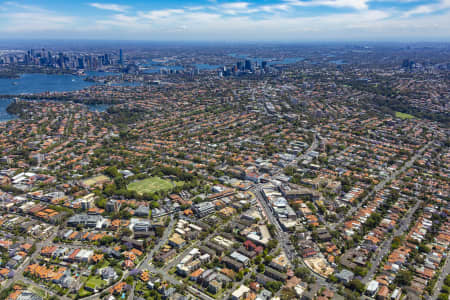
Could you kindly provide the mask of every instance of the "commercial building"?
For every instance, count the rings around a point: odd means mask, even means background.
[[[211,202],[204,202],[200,203],[193,205],[193,210],[195,214],[199,217],[204,217],[214,212],[215,211],[215,207],[213,203]]]
[[[100,229],[106,225],[106,219],[99,215],[78,214],[69,218],[67,222],[68,226],[76,226],[80,225],[91,228],[96,228]]]

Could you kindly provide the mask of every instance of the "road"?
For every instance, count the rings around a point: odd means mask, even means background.
[[[414,163],[432,143],[431,141],[425,145],[408,161],[399,169],[389,176],[376,185],[371,192],[362,199],[356,206],[352,206],[345,216],[341,219],[344,220],[354,215],[356,211],[360,209],[362,205],[366,203],[366,201],[376,193],[383,189],[387,183],[395,179],[407,169],[411,167]],[[336,224],[330,226],[333,230],[336,226]]]
[[[281,228],[280,224],[273,214],[272,211],[262,195],[261,190],[261,185],[256,185],[252,190],[261,206],[262,207],[269,222],[275,226],[276,232],[276,237],[284,251],[291,265],[293,260],[297,256],[293,247],[288,244],[289,238]],[[359,204],[360,205],[351,208],[346,217],[354,214],[365,201],[375,193],[381,190],[389,182],[394,179],[399,175],[403,173],[406,169],[411,167],[416,160],[421,156],[431,143],[430,142],[424,146],[408,161],[399,169],[390,176],[379,183]],[[374,258],[372,267],[364,279],[366,281],[372,277],[382,259],[390,249],[391,242],[394,236],[400,235],[407,229],[414,211],[416,210],[420,203],[419,201],[408,213],[406,220],[390,239],[384,242],[380,248],[379,253]],[[325,278],[314,272],[306,265],[301,257],[299,257],[301,264],[311,270],[318,283],[323,286],[326,286],[330,289],[334,289],[333,285],[327,282]],[[314,141],[309,149],[298,159],[302,159],[312,151],[317,148],[318,143],[317,135],[314,136]]]
[[[269,222],[275,226],[276,232],[276,237],[279,243],[292,266],[292,262],[297,256],[295,248],[289,245],[289,237],[282,229],[277,219],[273,214],[268,204],[263,197],[261,191],[262,185],[257,185],[252,189]],[[168,271],[178,264],[185,255],[193,248],[197,245],[197,242],[189,247],[174,259],[166,265],[163,269],[159,270],[148,264],[152,259],[153,255],[160,247],[164,245],[171,230],[166,230],[165,235],[146,262],[138,269],[142,269],[145,265],[152,272],[160,274],[167,281],[175,285],[184,284],[169,274]],[[357,206],[352,208],[348,213],[346,217],[351,215],[365,203],[369,197],[381,190],[389,182],[393,180],[407,169],[410,168],[429,146],[432,143],[430,142],[423,147],[408,161],[398,170],[378,184]],[[380,247],[381,251],[376,255],[371,269],[364,279],[372,277],[382,259],[390,249],[393,237],[400,235],[407,229],[411,218],[420,203],[418,202],[408,213],[406,220],[388,241],[384,243],[384,247]],[[299,161],[306,159],[310,153],[318,148],[320,137],[318,134],[314,134],[314,138],[313,142],[303,155],[300,156],[289,163],[288,166],[297,166]],[[335,290],[334,285],[326,281],[326,278],[316,273],[311,270],[318,286],[326,286],[328,289]],[[205,300],[211,300],[213,299],[196,288],[188,286],[187,289],[192,294]],[[299,257],[300,264],[305,267],[310,268],[306,265],[301,257]],[[216,234],[212,233],[206,238],[209,239]],[[220,227],[223,227],[227,224],[224,224]],[[446,265],[448,268],[448,259]]]
[[[434,288],[433,294],[431,297],[432,300],[436,300],[440,293],[440,291],[443,285],[444,285],[444,281],[447,275],[450,274],[450,260],[447,256],[446,261],[443,267],[440,275],[438,279]]]
[[[150,269],[149,264],[153,258],[154,254],[166,243],[174,226],[176,222],[175,218],[171,216],[171,220],[169,224],[164,232],[163,236],[158,243],[148,254],[135,268],[141,270],[144,269]],[[90,296],[83,298],[85,300],[90,300],[99,299],[99,296],[106,290],[104,289]],[[128,277],[128,271],[125,271],[122,276],[117,282],[113,284],[113,286],[121,282]],[[128,300],[131,300],[134,294],[135,285],[134,283],[129,294]]]
[[[100,299],[100,296],[104,291],[109,289],[109,287],[107,288],[102,290],[97,293],[91,295],[87,297],[81,298],[79,299],[89,300],[93,300]],[[123,274],[121,278],[116,282],[112,285],[110,286],[113,286],[121,282],[128,277],[128,270],[126,270]]]
[[[173,259],[170,262],[166,263],[164,267],[160,269],[154,267],[151,263],[152,258],[155,252],[166,243],[174,225],[175,225],[175,220],[171,220],[174,222],[169,225],[169,230],[165,230],[164,236],[158,244],[158,246],[153,249],[146,261],[137,268],[140,270],[146,269],[153,273],[161,275],[163,279],[170,283],[174,285],[183,285],[183,282],[174,277],[169,274],[170,269],[174,267],[194,248],[200,243],[200,241],[196,241]],[[215,300],[209,296],[196,288],[195,287],[187,286],[187,290],[194,295],[203,299],[204,300]],[[218,230],[216,230],[205,238],[205,240],[210,240],[214,235],[218,234],[216,232],[224,228],[226,225],[234,220],[234,218],[230,220],[219,226]]]
[[[149,265],[153,259],[153,257],[160,249],[160,248],[166,244],[170,236],[177,221],[175,218],[171,217],[171,220],[169,224],[163,234],[157,245],[155,245],[146,258],[145,257],[141,266],[144,267]]]
[[[172,284],[173,285],[182,285],[185,284],[181,281],[170,275],[168,272],[161,269],[157,269],[155,268],[151,265],[150,265],[146,268],[152,273],[160,274],[164,280]],[[192,294],[205,300],[215,300],[209,296],[196,288],[191,286],[186,286],[186,289]]]
[[[43,284],[39,284],[29,279],[22,274],[26,268],[31,262],[36,261],[36,259],[39,255],[43,247],[48,245],[52,243],[58,232],[59,228],[58,226],[51,235],[46,239],[40,242],[36,243],[36,249],[34,253],[29,257],[25,260],[15,272],[13,277],[2,284],[6,290],[13,282],[21,281],[29,285],[31,285],[37,288],[45,291],[48,295],[57,296],[59,299],[68,300],[70,299],[65,296],[58,295],[50,289]]]
[[[269,223],[273,224],[276,230],[275,237],[278,241],[284,252],[291,266],[293,265],[293,260],[298,257],[301,265],[311,270],[311,274],[315,277],[318,286],[326,286],[328,289],[335,290],[335,287],[330,283],[326,281],[326,278],[312,271],[304,262],[301,256],[297,256],[294,246],[289,245],[289,237],[282,229],[277,219],[273,214],[272,211],[262,195],[261,190],[261,185],[254,186],[253,192],[257,198],[265,213],[268,218]]]
[[[36,244],[36,249],[34,253],[29,258],[25,260],[15,272],[13,277],[4,282],[3,285],[5,289],[9,287],[12,283],[17,281],[18,280],[22,280],[24,279],[23,274],[24,271],[30,262],[35,261],[44,246],[51,244],[53,240],[56,236],[59,229],[59,227],[57,227],[51,235],[46,239],[37,243]]]
[[[187,286],[187,290],[192,294],[204,300],[215,300],[215,299],[209,296],[198,289],[192,286]]]
[[[408,228],[412,218],[415,212],[421,204],[422,202],[421,200],[416,202],[414,206],[410,208],[406,215],[401,219],[401,224],[399,228],[394,231],[390,238],[384,241],[380,246],[372,257],[370,262],[372,265],[370,269],[362,281],[366,285],[373,277],[377,270],[379,265],[384,257],[390,252],[392,242],[394,238],[402,235]]]
[[[175,225],[177,221],[176,220],[173,216],[170,216],[170,222],[166,229],[164,231],[163,235],[159,241],[151,250],[148,254],[141,262],[136,268],[140,270],[144,269],[148,269],[150,264],[153,259],[153,257],[160,249],[160,248],[166,244],[169,237],[172,232]],[[134,294],[134,290],[136,284],[134,283],[130,292],[128,300],[131,300]]]
[[[165,265],[162,269],[163,272],[167,272],[178,264],[179,264],[182,259],[194,248],[198,246],[197,245],[201,242],[198,240],[191,245],[169,262],[165,264]],[[219,232],[227,225],[235,219],[233,217],[232,219],[220,225],[217,230],[216,230],[207,236],[204,240],[209,240]]]
[[[136,281],[134,281],[130,292],[127,298],[129,300],[133,300],[134,296],[134,292],[136,284]]]
[[[64,296],[58,295],[53,291],[48,288],[42,284],[40,285],[33,281],[25,277],[21,278],[23,279],[19,279],[23,282],[27,284],[35,287],[41,290],[43,290],[48,294],[52,296],[57,296],[58,298],[59,299],[70,300],[68,297]]]
[[[306,159],[312,151],[315,151],[319,145],[319,140],[322,138],[318,135],[320,134],[315,133],[314,135],[314,139],[312,143],[309,148],[305,151],[305,153],[291,161],[286,167],[296,167],[298,164],[298,162]],[[280,173],[284,172],[284,170],[280,170],[280,171],[274,174],[273,176],[279,175]]]
[[[295,165],[297,165],[299,160],[300,161],[306,159],[312,151],[315,151],[319,145],[319,141],[321,138],[319,134],[317,133],[314,134],[314,139],[312,143],[309,148],[305,151],[305,153],[300,156],[296,159],[293,161],[295,161]]]

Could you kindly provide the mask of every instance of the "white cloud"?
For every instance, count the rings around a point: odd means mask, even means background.
[[[314,6],[326,6],[338,8],[351,8],[359,10],[363,10],[368,9],[368,2],[371,0],[313,0],[309,1],[297,0],[284,0],[289,4],[295,6],[311,7]]]
[[[273,5],[264,5],[260,7],[260,9],[262,12],[271,13],[278,11],[288,11],[290,8],[291,7],[287,4],[275,4]]]
[[[64,15],[33,5],[24,5],[13,1],[3,2],[3,6],[0,12],[0,32],[7,34],[12,34],[25,33],[32,34],[38,32],[52,32],[69,28],[76,23],[76,17]]]
[[[231,3],[226,3],[219,6],[225,9],[231,9],[235,10],[242,9],[247,9],[249,5],[249,3],[247,2],[229,2]]]
[[[0,18],[7,24],[1,27],[1,31],[8,33],[39,32],[53,31],[58,30],[62,30],[66,29],[74,24],[75,18],[71,17],[55,15],[50,13],[32,12],[16,12],[12,13],[9,12],[5,13],[0,13]]]
[[[233,15],[249,13],[249,5],[251,5],[247,2],[233,2],[229,3],[225,3],[213,8],[225,14]]]
[[[403,16],[408,18],[415,15],[428,14],[448,9],[450,8],[450,0],[442,0],[438,3],[423,5],[418,6],[406,12],[405,12]]]
[[[48,10],[35,6],[26,6],[13,2],[3,2],[0,11],[0,36],[41,38],[40,37],[123,39],[182,40],[268,40],[274,41],[335,40],[390,40],[411,39],[416,40],[436,38],[450,38],[450,12],[446,11],[450,6],[450,0],[442,0],[438,3],[427,5],[418,5],[407,13],[397,10],[381,10],[369,9],[368,5],[369,1],[381,2],[386,0],[282,0],[277,4],[256,4],[250,1],[229,2],[212,2],[204,6],[181,6],[177,8],[142,11],[135,11],[130,8],[111,4],[102,4],[102,9],[107,9],[112,13],[93,18],[80,16],[76,17]],[[352,8],[350,12],[335,11],[327,14],[305,16],[295,15],[304,7],[315,7],[326,6],[337,8]],[[439,16],[428,14],[443,10]],[[416,0],[398,0],[403,2]]]
[[[186,11],[182,9],[166,9],[164,10],[154,10],[146,12],[139,12],[138,15],[141,19],[142,18],[150,20],[155,20],[167,18],[176,15],[182,14]]]
[[[225,15],[218,12],[203,12],[186,10],[182,13],[167,15],[163,18],[151,20],[151,25],[146,18],[140,18],[135,24],[120,23],[120,28],[119,32],[132,32],[136,37],[147,36],[152,39],[171,40],[232,40],[237,41],[242,40],[251,41],[258,40],[281,41],[330,40],[386,40],[415,39],[442,37],[448,37],[449,33],[445,30],[450,24],[450,20],[427,18],[423,18],[419,21],[410,19],[400,20],[392,19],[392,13],[379,10],[363,10],[350,13],[337,13],[321,16],[299,17],[288,17],[284,15],[276,15],[257,19],[244,15]],[[436,27],[436,23],[441,25]]]
[[[207,7],[203,6],[192,6],[190,7],[185,7],[186,10],[195,11],[203,10]]]
[[[90,6],[98,9],[111,11],[120,12],[126,12],[130,7],[128,6],[116,4],[108,3],[109,4],[101,3],[89,3]]]
[[[4,10],[13,9],[19,9],[25,11],[44,12],[48,11],[46,10],[41,8],[41,7],[33,5],[27,5],[23,4],[13,1],[8,1],[3,3],[4,7],[3,8]]]
[[[231,3],[226,3],[216,6],[210,6],[209,8],[217,11],[223,14],[230,15],[245,15],[258,13],[262,12],[267,13],[273,13],[281,11],[288,11],[291,6],[286,3],[266,5],[262,5],[260,6],[256,5],[252,5],[248,2],[229,2]]]
[[[112,17],[119,22],[130,23],[136,23],[138,20],[138,18],[134,16],[129,16],[122,14],[117,14]]]

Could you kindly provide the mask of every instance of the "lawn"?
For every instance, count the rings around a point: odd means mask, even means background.
[[[99,269],[104,268],[109,266],[109,262],[105,259],[101,261],[98,267]]]
[[[86,297],[92,295],[92,293],[88,291],[87,291],[83,288],[81,288],[78,292],[79,297]]]
[[[30,286],[32,287],[29,287],[30,291],[34,293],[43,298],[45,297],[45,291],[42,290],[34,286]]]
[[[93,177],[83,180],[83,182],[82,182],[84,185],[89,187],[94,185],[98,183],[103,183],[101,182],[109,181],[110,179],[110,178],[104,175],[101,175]]]
[[[178,182],[173,182],[169,180],[165,180],[158,177],[151,177],[146,179],[132,182],[127,186],[128,190],[135,191],[140,194],[149,193],[154,193],[160,191],[169,191],[176,186],[184,185],[182,181]]]
[[[102,280],[100,277],[96,276],[89,278],[85,285],[93,289],[99,289],[103,287],[106,283],[106,281]]]
[[[415,116],[405,113],[400,112],[396,112],[395,115],[397,118],[406,119],[414,119],[415,117]]]

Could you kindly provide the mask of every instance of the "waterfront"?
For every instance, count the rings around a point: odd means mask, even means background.
[[[76,91],[96,84],[98,83],[84,81],[84,76],[64,75],[37,74],[22,74],[20,78],[12,79],[0,79],[0,95],[16,95],[49,92]],[[11,99],[0,99],[0,122],[12,120],[16,118],[16,116],[9,114],[6,110],[9,105],[13,100]],[[108,105],[87,105],[91,111],[103,112],[110,106]],[[105,76],[110,75],[116,75],[116,74],[104,72],[92,72],[87,75]],[[126,83],[123,85],[133,85],[133,83]]]
[[[82,89],[94,85],[95,83],[84,81],[84,77],[69,75],[57,75],[41,74],[35,73],[37,74],[24,74],[19,77],[21,78],[13,79],[0,79],[0,94],[5,95],[15,95],[35,93],[52,92],[73,91]]]
[[[247,54],[239,54],[233,53],[228,55],[232,57],[245,60],[249,60],[260,65],[261,65],[263,61],[266,61],[269,66],[278,65],[285,65],[294,64],[305,60],[305,58],[301,57],[291,57],[280,59],[269,58],[257,57],[253,57]]]
[[[9,105],[13,100],[11,99],[0,99],[0,122],[3,122],[15,119],[16,117],[15,115],[9,114],[6,110]]]
[[[111,105],[107,104],[88,104],[86,105],[90,111],[99,112],[103,112],[107,110]]]

